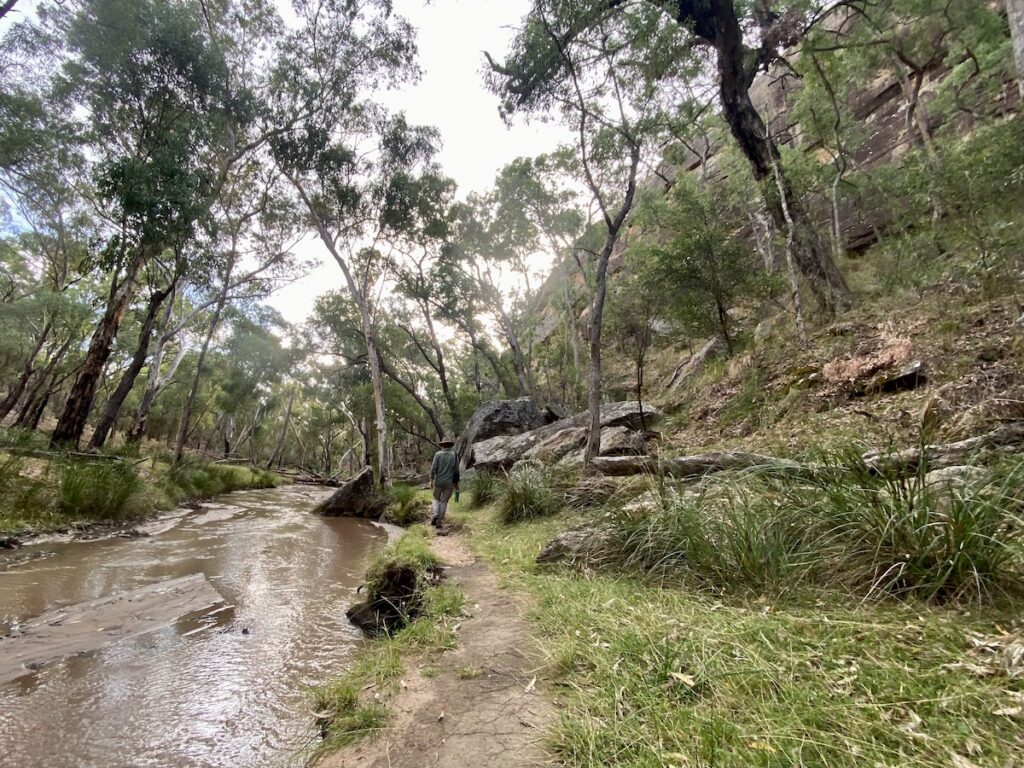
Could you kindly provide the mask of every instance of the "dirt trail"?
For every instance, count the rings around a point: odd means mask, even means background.
[[[549,764],[551,760],[544,747],[544,730],[553,718],[553,709],[534,687],[541,684],[543,675],[538,648],[520,615],[522,611],[512,595],[499,589],[495,576],[485,564],[476,562],[455,536],[435,539],[433,546],[448,566],[448,578],[465,592],[467,617],[458,629],[459,648],[424,662],[438,671],[436,677],[424,678],[416,665],[410,663],[402,688],[393,702],[393,719],[389,728],[374,741],[343,748],[318,763],[318,768],[460,768],[479,765],[488,768],[519,768]],[[479,675],[466,676],[471,670]]]

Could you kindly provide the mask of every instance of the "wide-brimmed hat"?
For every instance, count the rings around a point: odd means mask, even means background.
[[[443,437],[438,443],[440,447],[453,447],[455,444],[454,440],[449,437]]]

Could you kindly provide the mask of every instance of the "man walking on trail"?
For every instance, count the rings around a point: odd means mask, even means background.
[[[430,483],[433,498],[430,525],[437,527],[442,525],[446,512],[448,502],[454,491],[457,495],[460,477],[458,456],[451,450],[455,444],[451,439],[445,438],[439,442],[440,449],[433,457],[430,472]]]

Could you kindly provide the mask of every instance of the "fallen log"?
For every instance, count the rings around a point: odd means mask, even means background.
[[[924,462],[929,470],[969,464],[978,454],[988,452],[1000,452],[1006,454],[1014,454],[1024,451],[1024,422],[1013,422],[982,435],[946,444],[932,444],[895,451],[875,450],[864,453],[861,458],[871,469],[890,471],[895,470],[914,471]]]
[[[223,602],[223,598],[202,574],[193,574],[78,604],[48,611],[19,625],[10,636],[0,638],[0,683],[14,679],[47,664],[72,655],[100,648],[120,640],[166,627],[182,616]]]
[[[606,475],[621,476],[641,474],[662,474],[674,477],[698,477],[717,472],[757,467],[772,468],[787,472],[799,472],[807,468],[794,461],[759,454],[734,451],[716,451],[691,456],[671,457],[662,458],[638,456],[611,456],[595,458],[592,463],[593,468]]]

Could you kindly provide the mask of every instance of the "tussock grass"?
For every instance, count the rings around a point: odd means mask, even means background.
[[[202,462],[192,458],[187,458],[180,462],[171,465],[165,476],[164,488],[176,502],[209,498],[221,494],[243,489],[275,487],[280,481],[277,475],[262,468]]]
[[[602,571],[583,574],[567,569],[538,569],[532,561],[542,543],[567,522],[560,518],[532,520],[509,529],[492,516],[476,515],[470,522],[474,546],[502,571],[504,583],[531,592],[535,604],[530,616],[555,678],[559,719],[548,737],[561,762],[570,768],[692,766],[724,768],[815,766],[834,768],[886,765],[922,767],[1015,765],[1024,760],[1024,744],[1011,714],[1019,704],[1024,686],[1010,671],[979,670],[973,663],[974,634],[991,634],[1017,614],[991,610],[956,611],[915,601],[863,602],[842,593],[819,591],[805,599],[778,599],[767,594],[717,595],[675,584]]]
[[[493,503],[501,492],[501,485],[498,478],[494,474],[484,471],[477,471],[470,484],[470,508],[479,509]]]
[[[496,503],[499,519],[506,524],[511,524],[534,518],[548,516],[557,513],[563,504],[562,500],[543,471],[537,468],[528,466],[510,473],[507,477]]]
[[[415,486],[407,484],[395,484],[390,490],[390,506],[388,512],[389,520],[395,524],[403,527],[407,527],[419,522],[423,522],[425,516],[423,512],[423,499],[421,493]]]
[[[127,462],[107,461],[69,461],[62,467],[58,495],[58,508],[61,513],[70,517],[90,520],[121,521],[125,519],[129,499],[141,489],[142,482],[135,466]]]
[[[612,508],[605,562],[624,571],[719,591],[787,592],[811,588],[844,590],[861,596],[900,595],[942,602],[981,602],[1024,592],[1024,552],[1020,521],[1024,515],[1024,461],[1011,461],[967,475],[963,482],[928,482],[925,467],[910,476],[877,473],[851,452],[822,455],[815,472],[799,479],[749,471],[707,481],[699,492],[656,485],[649,504]]]
[[[109,459],[84,460],[68,456],[47,457],[25,456],[24,451],[38,449],[39,433],[0,432],[0,444],[9,450],[0,452],[0,533],[19,535],[66,529],[77,523],[123,524],[146,518],[158,510],[169,509],[178,504],[240,489],[273,487],[281,482],[280,477],[269,471],[253,467],[206,464],[191,460],[176,466],[162,462],[158,457],[137,461]]]

